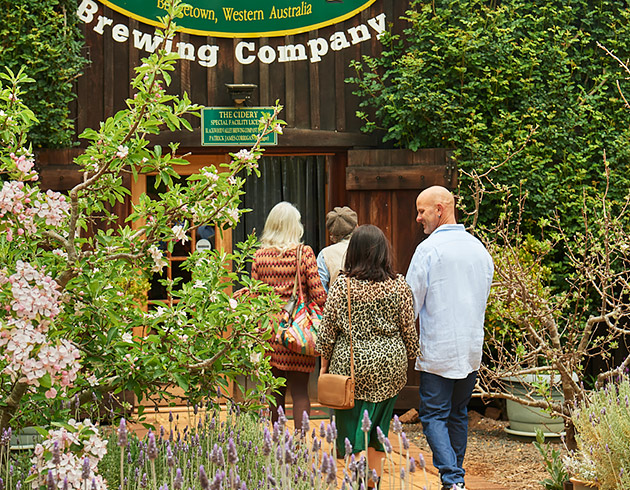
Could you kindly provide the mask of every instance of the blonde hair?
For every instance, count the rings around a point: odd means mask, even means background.
[[[275,205],[268,214],[263,231],[261,239],[261,248],[274,248],[284,252],[295,247],[300,244],[304,232],[304,228],[301,222],[301,215],[298,209],[290,203],[284,201]]]

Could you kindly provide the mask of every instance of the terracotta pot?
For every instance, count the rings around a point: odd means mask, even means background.
[[[590,490],[599,488],[598,484],[594,482],[585,481],[574,478],[570,478],[570,481],[573,485],[573,490]]]

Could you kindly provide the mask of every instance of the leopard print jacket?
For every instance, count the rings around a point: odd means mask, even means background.
[[[380,402],[397,395],[406,384],[408,359],[415,359],[419,352],[419,348],[411,290],[401,274],[394,279],[378,282],[350,278],[352,338],[354,351],[355,377],[355,399],[373,402]],[[350,375],[350,352],[346,276],[341,274],[330,289],[318,337],[318,349],[323,358],[330,360],[328,372],[335,374]]]

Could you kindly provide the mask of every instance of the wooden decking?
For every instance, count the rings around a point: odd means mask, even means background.
[[[409,455],[418,461],[421,453],[426,463],[426,472],[417,469],[412,479],[408,477],[404,490],[442,490],[437,470],[433,467],[430,453],[421,450],[414,444],[410,443]],[[161,411],[147,414],[145,422],[152,424],[157,427],[161,426],[169,427],[168,417],[171,412],[179,416],[180,424],[185,425],[191,410],[185,407],[166,408]],[[473,475],[466,475],[466,486],[468,490],[508,490],[507,488],[487,481]],[[399,474],[393,477],[390,473],[390,464],[385,464],[384,473],[381,480],[380,490],[401,490]],[[399,461],[404,460],[404,454],[399,446],[398,436],[390,430],[388,436],[393,448],[392,458],[395,464],[394,471],[400,471]],[[337,462],[338,472],[337,474],[339,485],[343,479],[344,461],[340,458]],[[141,437],[146,433],[146,429],[141,425],[137,425],[132,428]],[[311,429],[318,429],[322,420],[311,419]],[[294,426],[291,418],[288,422],[289,427]]]

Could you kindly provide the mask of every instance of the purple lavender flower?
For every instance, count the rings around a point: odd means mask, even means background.
[[[147,473],[144,473],[142,478],[140,482],[140,487],[143,488],[147,488],[148,482],[148,478]]]
[[[271,453],[272,447],[272,438],[271,434],[266,426],[265,425],[263,432],[263,444],[262,449],[263,455],[267,456]]]
[[[376,484],[378,483],[379,479],[376,469],[372,469],[371,474],[371,480]]]
[[[387,437],[384,439],[383,440],[383,446],[385,447],[385,451],[387,454],[391,454],[394,448],[393,449],[392,444]]]
[[[47,490],[55,490],[55,486],[54,477],[52,471],[53,470],[48,470],[48,472],[46,480],[47,486]]]
[[[424,470],[426,466],[426,463],[424,457],[422,453],[419,454],[418,465],[421,470]]]
[[[90,460],[86,455],[83,461],[81,478],[86,481],[89,479],[91,472]]]
[[[394,415],[393,420],[393,432],[396,434],[400,434],[402,431],[402,425],[397,415]]]
[[[147,455],[149,460],[154,460],[156,459],[158,455],[158,451],[154,434],[151,430],[149,430],[148,437],[148,444]]]
[[[361,429],[364,433],[370,431],[371,427],[371,422],[367,410],[364,410],[364,414],[363,415]]]
[[[173,456],[172,450],[171,449],[170,442],[167,443],[166,451],[167,463],[168,467],[172,469],[174,467],[175,463]]]
[[[280,427],[277,421],[273,423],[273,428],[272,439],[274,443],[279,443],[280,439]]]
[[[10,437],[8,437],[8,432],[7,430],[3,430],[0,439],[0,445],[5,446],[9,445]]]
[[[308,415],[306,411],[303,412],[302,422],[301,426],[302,436],[304,436],[308,433],[310,426],[310,420]]]
[[[93,490],[97,490],[97,486],[95,477],[93,477],[92,480],[91,489]]]
[[[322,456],[322,460],[320,470],[323,476],[328,474],[329,464],[329,459],[328,454],[324,452]]]
[[[330,444],[333,440],[333,433],[331,425],[328,425],[326,429],[326,433],[325,437],[327,442]]]
[[[330,485],[336,481],[336,476],[337,470],[335,458],[331,456],[329,459],[328,476],[327,474],[326,482],[329,486]]]
[[[198,471],[201,488],[204,490],[209,490],[210,486],[210,484],[206,473],[203,465],[199,465],[199,471]]]
[[[216,454],[216,464],[222,467],[225,465],[225,460],[222,447],[218,446]]]
[[[377,426],[376,430],[378,439],[381,444],[384,444],[385,438],[385,436],[380,427],[381,426]]]
[[[409,467],[408,469],[409,473],[414,473],[416,469],[416,463],[414,458],[412,457],[410,457],[409,462]]]
[[[228,441],[227,456],[227,460],[229,464],[235,464],[239,461],[237,453],[237,450],[235,445],[234,440],[231,436]]]
[[[349,439],[346,437],[344,441],[345,449],[345,456],[348,457],[352,454],[353,447]]]
[[[409,442],[405,433],[403,432],[401,433],[401,437],[402,445],[404,450],[409,450],[410,446]]]
[[[281,427],[285,426],[287,422],[287,419],[285,415],[284,410],[282,406],[279,406],[277,411],[278,415],[278,422]]]
[[[62,486],[62,490],[68,490],[68,481],[67,477],[64,477],[63,485]]]
[[[120,447],[126,447],[128,443],[127,433],[126,422],[124,418],[121,418],[119,426],[117,433],[118,436],[118,440],[117,445]]]
[[[61,460],[59,445],[58,441],[56,440],[55,440],[53,445],[52,452],[52,463],[57,466],[60,464]]]
[[[354,454],[353,453],[350,457],[350,462],[349,460],[348,468],[352,477],[352,481],[355,481],[356,477],[357,469],[357,465],[356,458]]]
[[[275,487],[276,485],[276,481],[274,477],[269,473],[267,476],[267,479],[269,483],[272,487]]]
[[[406,476],[406,473],[404,468],[401,468],[400,471],[400,476],[401,480],[405,480]]]

